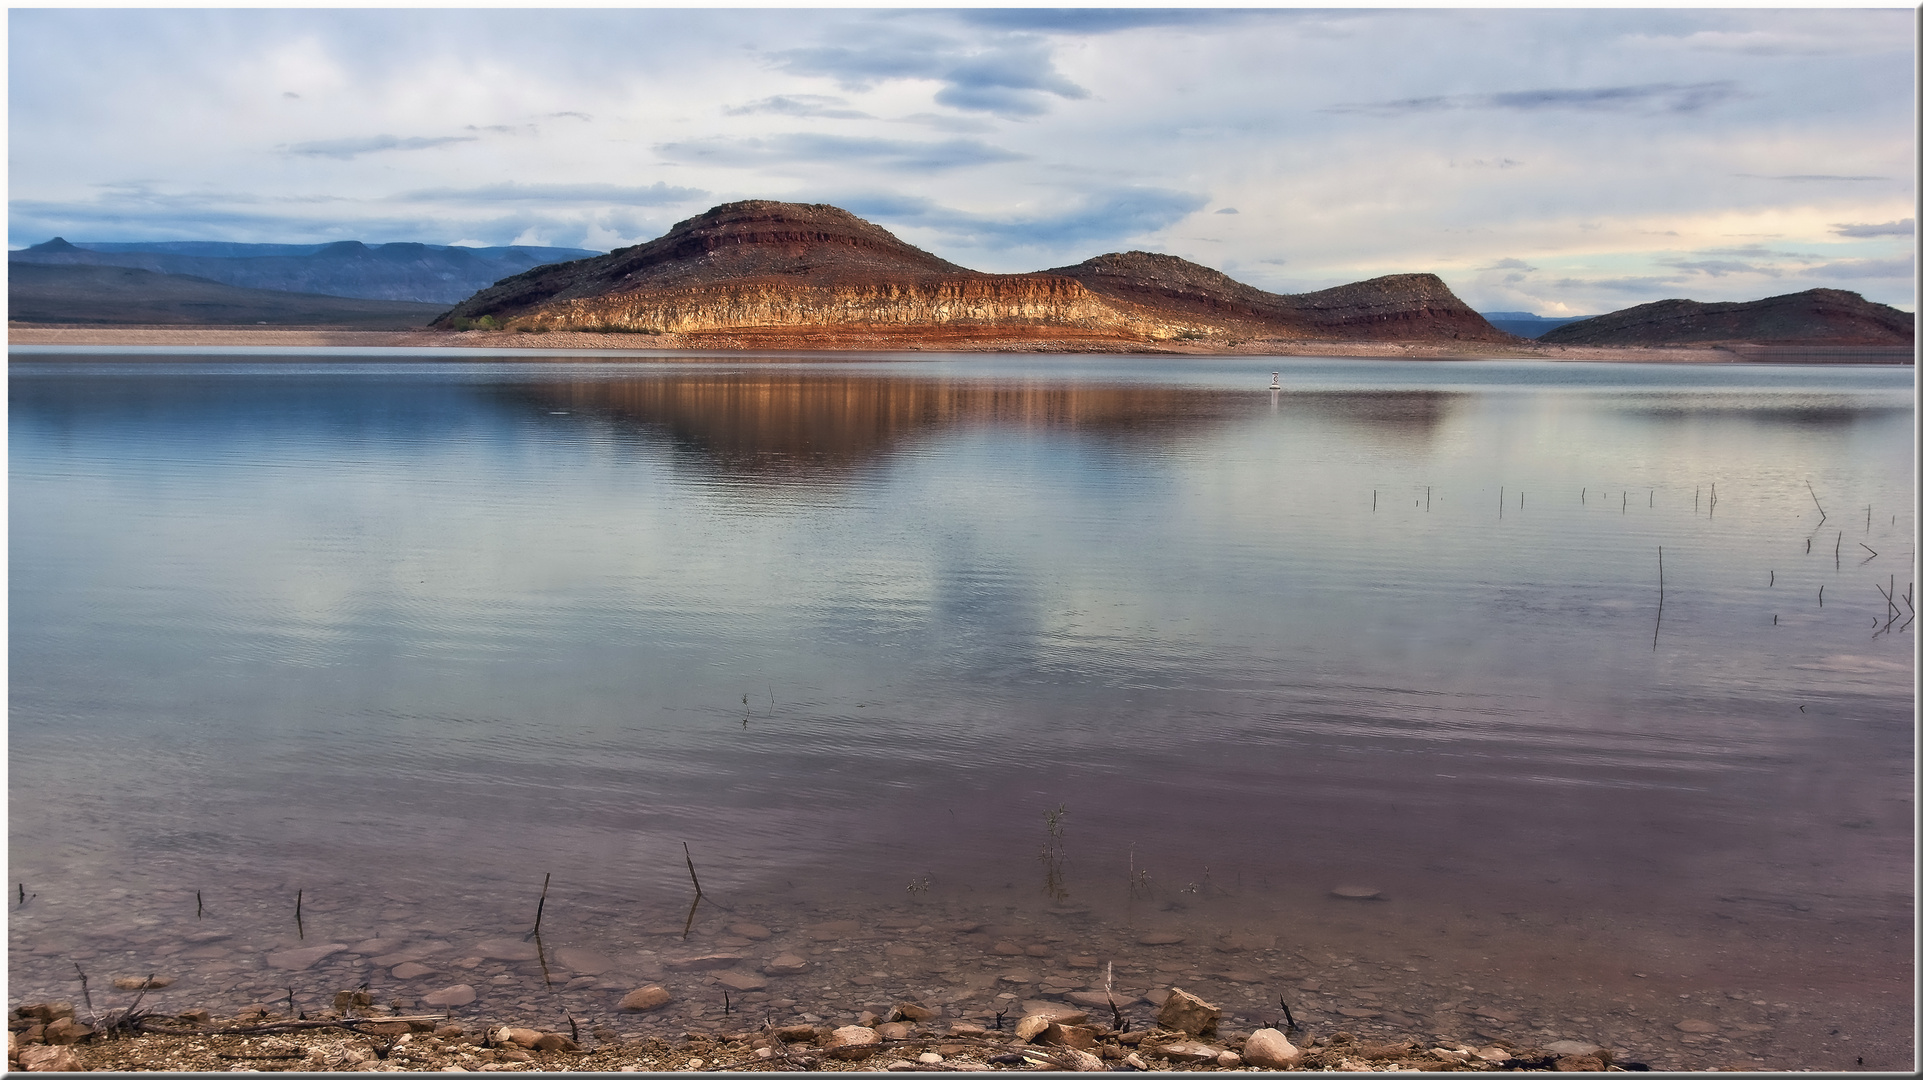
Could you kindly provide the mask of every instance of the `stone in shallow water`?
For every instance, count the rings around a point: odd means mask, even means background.
[[[1170,932],[1151,932],[1141,935],[1138,939],[1138,943],[1147,946],[1154,946],[1180,944],[1185,940],[1184,935]]]
[[[432,973],[433,969],[416,962],[409,961],[398,965],[393,968],[391,973],[394,978],[405,980],[413,979]]]
[[[616,965],[611,958],[592,950],[575,947],[563,947],[556,950],[553,955],[556,962],[561,966],[577,974],[584,975],[598,975],[613,970]]]
[[[347,949],[347,945],[335,943],[283,951],[269,954],[266,959],[269,966],[278,969],[295,971],[308,969],[322,959]]]
[[[1599,1055],[1602,1048],[1596,1044],[1566,1039],[1548,1043],[1543,1047],[1547,1051],[1558,1056],[1579,1057],[1589,1057]]]
[[[664,965],[668,970],[679,972],[710,970],[734,966],[745,958],[741,953],[717,953],[683,958],[665,960]]]
[[[762,990],[767,987],[767,980],[763,977],[742,971],[725,971],[713,977],[722,985],[738,991],[746,992]]]
[[[672,997],[666,989],[657,985],[651,985],[634,990],[622,997],[616,1007],[626,1011],[649,1011],[660,1008],[670,1003]]]
[[[1713,1033],[1717,1030],[1717,1026],[1710,1022],[1698,1019],[1689,1019],[1675,1024],[1677,1030],[1688,1033],[1699,1034]]]
[[[1381,890],[1373,887],[1360,885],[1341,885],[1331,891],[1331,895],[1339,898],[1359,900],[1372,900],[1381,899]]]
[[[732,933],[741,937],[757,941],[766,940],[772,936],[772,931],[766,926],[751,922],[736,922],[728,925],[727,929]]]
[[[425,1005],[436,1007],[458,1007],[473,1003],[477,998],[477,993],[470,984],[457,984],[425,995],[421,998]]]
[[[127,991],[152,990],[162,989],[172,984],[175,980],[171,977],[159,976],[135,976],[115,978],[112,983],[116,989]]]
[[[539,959],[539,950],[535,944],[515,938],[496,938],[483,941],[476,945],[474,951],[483,958],[513,961],[533,961]]]
[[[810,966],[809,962],[801,956],[791,953],[783,953],[770,960],[762,969],[765,974],[779,976],[800,974],[807,971]]]

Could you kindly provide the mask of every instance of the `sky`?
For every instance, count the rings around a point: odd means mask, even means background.
[[[1688,10],[926,9],[660,10],[11,10],[8,17],[9,243],[162,240],[560,245],[604,250],[645,241],[718,203],[757,198],[837,204],[946,259],[983,271],[1022,273],[1132,249],[1179,255],[1271,292],[1301,292],[1392,273],[1435,272],[1476,309],[1582,316],[1661,299],[1747,300],[1823,286],[1915,310],[1915,14],[1909,8]]]

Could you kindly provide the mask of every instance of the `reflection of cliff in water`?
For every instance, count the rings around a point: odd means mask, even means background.
[[[846,470],[872,463],[939,429],[976,425],[1067,431],[1115,442],[1153,446],[1198,433],[1240,411],[1247,399],[1217,391],[1178,387],[899,378],[854,375],[741,372],[598,379],[513,386],[508,392],[548,411],[566,410],[573,416],[599,417],[635,434],[666,435],[677,448],[696,453],[712,466],[729,472],[766,475]]]
[[[1295,394],[1284,392],[1277,396],[1278,411],[1293,421],[1336,428],[1340,437],[1359,440],[1371,446],[1392,445],[1402,450],[1428,444],[1468,396],[1460,392],[1421,390],[1391,390],[1387,391],[1348,391]]]

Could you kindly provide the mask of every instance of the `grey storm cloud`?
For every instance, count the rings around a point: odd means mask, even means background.
[[[1699,83],[1660,83],[1582,88],[1548,88],[1482,94],[1430,96],[1369,103],[1345,103],[1326,107],[1326,112],[1387,116],[1458,110],[1548,111],[1553,110],[1691,113],[1745,96],[1733,80],[1719,80]]]
[[[671,186],[658,182],[652,185],[639,187],[597,183],[567,184],[527,184],[507,183],[466,188],[439,188],[418,190],[394,196],[394,201],[417,202],[532,203],[587,203],[608,205],[651,206],[669,205],[705,197],[710,193],[701,189]]]
[[[1108,33],[1152,27],[1213,25],[1232,20],[1244,19],[1266,13],[1228,9],[1124,8],[982,8],[956,11],[955,17],[966,24],[1004,30],[1064,33],[1082,35]]]
[[[1037,116],[1048,110],[1047,95],[1070,99],[1087,98],[1088,91],[1061,75],[1054,67],[1052,48],[1044,41],[1028,38],[978,47],[936,34],[899,37],[864,46],[824,46],[784,50],[769,54],[778,69],[794,74],[830,77],[848,89],[865,89],[878,82],[895,79],[925,79],[946,84],[935,94],[935,102],[953,108],[1017,117]]]
[[[1889,258],[1840,260],[1805,268],[1799,271],[1799,276],[1829,278],[1884,278],[1907,279],[1914,273],[1914,261],[1907,256]]]
[[[1720,277],[1731,274],[1752,273],[1778,278],[1782,273],[1781,269],[1732,260],[1700,260],[1698,261],[1668,261],[1665,265],[1714,277]]]
[[[1490,265],[1477,268],[1481,270],[1518,270],[1532,272],[1538,269],[1520,260],[1512,257],[1502,259]]]
[[[1887,236],[1907,236],[1916,235],[1915,218],[1907,218],[1902,220],[1878,224],[1838,224],[1831,227],[1833,232],[1841,236],[1851,238],[1869,238]]]
[[[796,133],[763,138],[713,139],[656,145],[655,152],[673,160],[736,167],[824,163],[842,165],[858,162],[867,167],[914,172],[930,172],[987,164],[1025,160],[1027,156],[973,139],[954,139],[934,142],[806,133]]]
[[[1891,177],[1876,175],[1795,174],[1770,175],[1743,173],[1731,174],[1740,178],[1758,179],[1796,183],[1851,182],[1864,182],[1889,181]]]
[[[287,152],[299,155],[332,157],[342,159],[349,159],[362,154],[394,150],[418,150],[477,140],[477,136],[412,137],[402,138],[391,135],[315,141],[299,143],[287,147]]]
[[[725,110],[725,114],[733,116],[767,114],[811,118],[844,119],[873,119],[870,114],[851,108],[846,100],[836,96],[796,94],[792,95],[777,95]]]

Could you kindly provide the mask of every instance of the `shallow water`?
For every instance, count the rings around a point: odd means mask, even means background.
[[[804,950],[817,968],[748,993],[747,1008],[806,1011],[912,992],[983,1017],[1033,995],[1099,986],[1110,960],[1122,987],[1202,986],[1255,1023],[1280,996],[1322,1028],[1612,1040],[1654,1064],[1908,1067],[1913,889],[1913,369],[1091,358],[924,358],[843,363],[423,362],[419,355],[219,357],[154,353],[11,363],[11,871],[32,898],[10,915],[10,997],[76,996],[72,963],[175,974],[167,999],[233,1009],[290,993],[309,1006],[365,979],[405,996],[464,980],[482,991],[476,1014],[605,1017],[618,1028],[724,1022],[712,975],[668,970],[679,949]],[[485,955],[527,931],[547,873],[542,942],[581,963]],[[682,996],[664,1013],[612,1018],[618,993],[652,977]],[[290,974],[264,956],[315,942],[355,946]],[[415,981],[375,962],[411,948],[439,958]],[[1048,946],[1021,984],[995,943]],[[681,941],[690,890],[684,841],[709,899]],[[1331,897],[1349,883],[1381,890],[1375,902]]]

